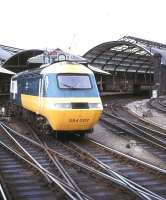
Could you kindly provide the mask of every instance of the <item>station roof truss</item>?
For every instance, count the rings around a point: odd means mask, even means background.
[[[15,54],[20,52],[24,50],[22,49],[9,46],[1,45],[0,43],[0,48],[1,48],[10,53],[14,55]]]
[[[19,52],[20,51],[22,51],[22,49],[20,49],[8,46],[2,45],[0,43],[0,63],[1,65],[7,60],[15,54]]]
[[[162,64],[166,65],[166,45],[159,43],[146,40],[129,36],[126,36],[116,41],[107,42],[99,45],[91,49],[86,53],[85,52],[84,58],[86,58],[90,64],[103,70],[111,72],[120,72],[118,71],[124,72],[149,73],[153,73],[154,63],[154,54],[160,54],[161,58]]]
[[[29,58],[42,54],[45,51],[38,49],[31,49],[29,50],[24,50],[20,51],[12,56],[3,63],[2,67],[9,69],[11,69],[13,71],[22,71],[26,69],[27,69],[27,62]]]

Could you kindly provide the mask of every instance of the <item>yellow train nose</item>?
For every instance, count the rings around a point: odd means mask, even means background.
[[[68,131],[79,130],[86,130],[91,129],[94,125],[99,119],[102,111],[102,109],[62,109],[64,110],[56,109],[58,110],[53,110],[47,111],[47,118],[53,130],[63,131],[68,130]]]

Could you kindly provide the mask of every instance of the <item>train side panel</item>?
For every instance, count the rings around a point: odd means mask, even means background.
[[[35,96],[23,94],[21,94],[21,98],[22,106],[26,109],[36,113],[36,114],[40,114],[40,109],[41,105],[42,101],[41,103],[39,96]]]
[[[42,104],[40,95],[41,91],[41,87],[40,87],[42,80],[42,76],[40,75],[36,75],[38,76],[28,77],[18,77],[14,78],[11,82],[11,101],[17,105],[22,106],[28,110],[29,110],[33,112],[38,113],[40,112],[41,102]]]

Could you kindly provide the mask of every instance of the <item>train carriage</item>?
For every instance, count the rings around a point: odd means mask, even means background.
[[[10,91],[11,95],[11,100],[13,104],[25,111],[35,114],[35,120],[45,119],[47,125],[51,126],[52,130],[57,131],[82,131],[83,133],[91,131],[94,125],[98,120],[100,116],[103,109],[102,104],[97,87],[95,77],[92,71],[88,68],[82,64],[66,61],[46,65],[40,68],[19,73],[12,77],[11,82],[11,87]]]

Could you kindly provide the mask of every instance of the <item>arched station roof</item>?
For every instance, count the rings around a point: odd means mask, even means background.
[[[17,53],[12,56],[3,63],[2,67],[5,68],[10,69],[15,72],[18,71],[22,71],[26,69],[27,67],[27,62],[29,58],[36,56],[43,53],[45,51],[38,49],[32,49],[30,50],[24,50]]]
[[[96,67],[100,68],[100,69],[112,72],[120,71],[127,72],[132,72],[149,73],[153,72],[154,63],[153,62],[153,57],[156,53],[161,55],[162,59],[162,64],[166,64],[166,45],[150,41],[128,36],[116,41],[107,42],[99,45],[89,50],[84,56],[89,62],[91,64]]]
[[[4,62],[15,54],[23,50],[21,49],[12,47],[3,45],[0,44],[0,64],[3,64]]]

